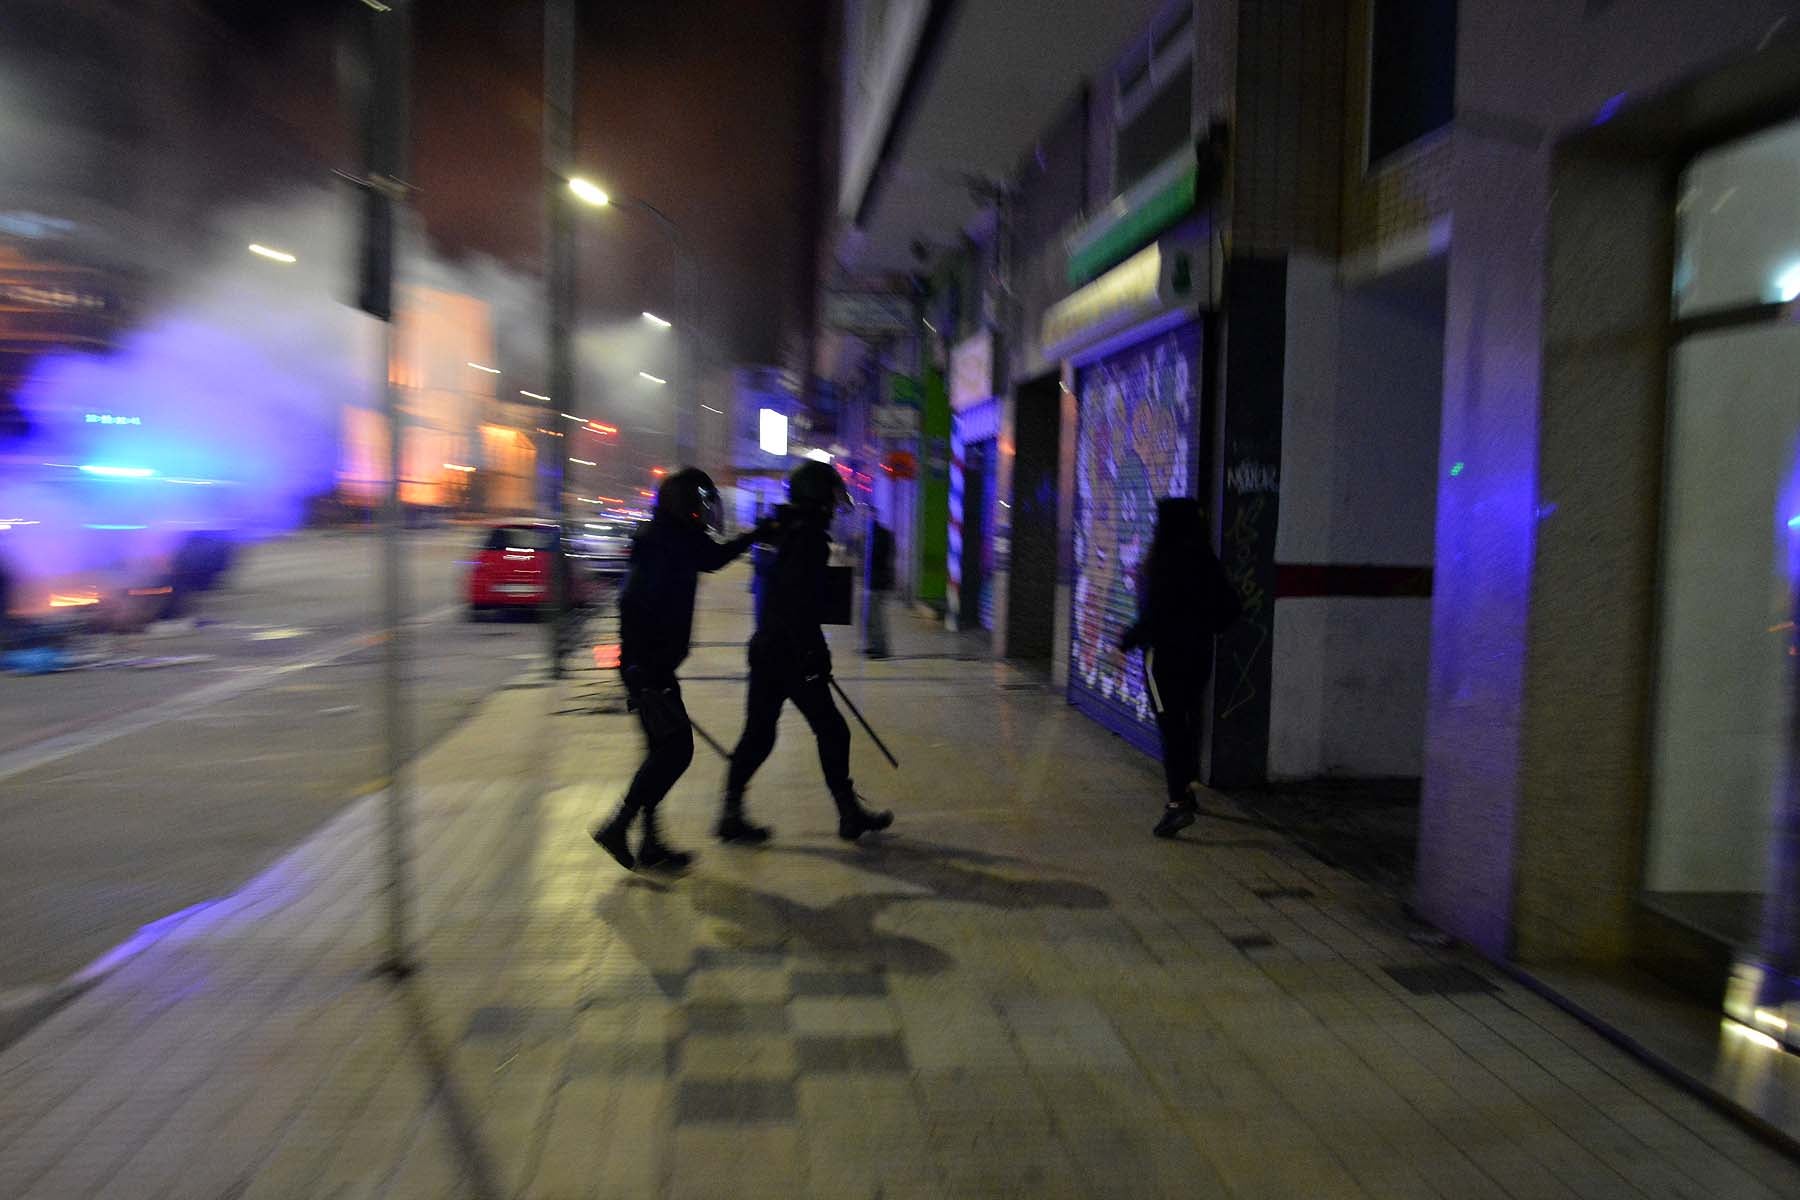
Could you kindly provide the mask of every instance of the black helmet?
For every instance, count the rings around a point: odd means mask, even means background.
[[[799,465],[791,474],[788,481],[788,496],[791,504],[811,515],[829,522],[839,508],[850,508],[853,504],[840,474],[828,463],[815,460],[807,460]]]
[[[654,513],[654,519],[688,522],[705,529],[719,529],[722,517],[719,493],[711,477],[700,468],[686,467],[666,477],[658,489]]]

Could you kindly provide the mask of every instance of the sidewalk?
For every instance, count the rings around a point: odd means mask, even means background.
[[[890,837],[864,848],[841,845],[805,727],[792,712],[749,801],[779,836],[766,850],[721,850],[706,837],[723,768],[705,747],[666,807],[671,841],[702,853],[691,875],[670,882],[625,875],[586,838],[635,767],[638,735],[594,677],[506,688],[419,765],[414,850],[421,971],[401,988],[369,977],[381,929],[379,798],[362,800],[238,893],[188,915],[90,992],[0,1055],[0,1196],[200,1199],[314,1197],[1113,1197],[1771,1198],[1800,1194],[1797,1167],[1546,1003],[1467,958],[1412,942],[1392,903],[1212,798],[1215,813],[1172,844],[1148,837],[1161,791],[1154,766],[1003,664],[962,661],[956,640],[902,617],[893,660],[867,665],[838,631],[839,676],[903,761],[893,773],[858,733],[859,785],[900,816]],[[696,720],[728,745],[739,727],[748,597],[738,573],[708,582],[686,689]]]

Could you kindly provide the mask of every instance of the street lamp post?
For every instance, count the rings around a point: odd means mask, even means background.
[[[575,299],[574,225],[569,193],[560,185],[573,163],[575,0],[546,0],[545,35],[543,154],[545,175],[548,326],[548,391],[553,400],[545,405],[547,413],[557,407],[577,409],[572,339]],[[565,518],[568,438],[544,437],[546,456],[552,459],[543,488],[548,491],[548,515],[560,525]],[[563,570],[553,572],[545,613],[551,677],[562,678],[561,610],[565,602]],[[546,419],[544,428],[553,428],[556,422]]]

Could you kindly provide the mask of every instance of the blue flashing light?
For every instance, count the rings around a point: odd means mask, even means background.
[[[1603,124],[1611,120],[1625,104],[1628,98],[1628,93],[1623,92],[1614,95],[1604,102],[1597,111],[1592,123],[1596,126]]]
[[[1450,476],[1455,477],[1460,476],[1465,468],[1464,462],[1459,461],[1454,463],[1450,470]]]
[[[146,529],[147,525],[137,524],[91,524],[83,525],[87,529],[101,531],[133,531]]]
[[[105,478],[126,478],[135,479],[146,478],[156,475],[152,468],[115,466],[98,464],[82,464],[78,469],[85,473]]]
[[[1787,524],[1788,528],[1793,529],[1800,530],[1800,514],[1796,514],[1788,519]]]

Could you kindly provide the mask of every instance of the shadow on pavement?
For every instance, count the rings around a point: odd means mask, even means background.
[[[449,1138],[461,1162],[465,1189],[476,1200],[502,1200],[503,1194],[491,1155],[483,1141],[479,1121],[460,1088],[451,1056],[426,1003],[425,985],[416,974],[394,984],[411,1028],[411,1043],[430,1084],[429,1113],[441,1115]]]
[[[877,928],[877,919],[890,908],[908,904],[938,902],[970,903],[1006,910],[1045,908],[1095,910],[1111,906],[1111,898],[1099,889],[1077,882],[1013,877],[984,868],[1022,861],[953,847],[887,841],[865,844],[857,852],[809,847],[780,847],[769,853],[824,859],[874,873],[919,889],[919,893],[850,894],[819,906],[710,875],[693,875],[671,890],[702,916],[730,923],[726,938],[736,950],[785,950],[797,944],[826,962],[909,975],[935,975],[952,969],[957,961],[942,949],[918,938]],[[691,925],[694,917],[677,911],[673,896],[666,916],[673,926],[649,919],[628,896],[631,889],[621,889],[602,901],[597,912],[647,961],[653,961],[683,925]]]
[[[1036,864],[1010,856],[914,840],[900,841],[891,839],[862,841],[852,850],[805,846],[773,847],[771,853],[820,858],[853,866],[929,891],[931,899],[979,904],[1002,909],[1052,908],[1089,910],[1110,907],[1112,898],[1100,889],[1073,881],[1021,878],[983,869],[1010,865],[1037,870]],[[900,901],[926,899],[922,897],[895,896],[888,899]]]

